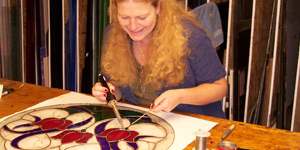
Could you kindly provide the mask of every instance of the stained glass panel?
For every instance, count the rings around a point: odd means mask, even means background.
[[[113,110],[105,105],[70,105],[59,105],[30,110],[17,114],[7,119],[0,123],[0,148],[5,150],[28,149],[60,149],[71,150],[69,149],[83,150],[87,149],[92,150],[108,150],[112,149],[116,150],[121,149],[167,149],[172,145],[175,136],[173,128],[163,119],[155,115],[148,113],[140,120],[133,124],[131,124],[145,112],[125,107],[119,107],[125,129],[122,129],[114,115]]]

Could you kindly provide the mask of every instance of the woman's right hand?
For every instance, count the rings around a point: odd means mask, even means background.
[[[97,99],[102,102],[106,102],[106,100],[108,89],[100,84],[100,82],[98,82],[93,86],[92,91],[92,95],[96,97],[96,99]],[[112,94],[114,94],[115,88],[115,86],[111,85],[113,84],[107,83],[109,87]]]

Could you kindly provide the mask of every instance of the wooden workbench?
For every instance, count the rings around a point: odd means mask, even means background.
[[[233,131],[224,141],[230,141],[236,143],[238,147],[250,149],[299,149],[300,145],[300,133],[296,132],[292,132],[285,130],[274,129],[256,125],[233,121],[221,119],[199,115],[187,113],[179,113],[182,114],[199,118],[206,120],[213,121],[218,123],[214,128],[210,130],[211,135],[207,147],[210,149],[217,149],[217,144],[222,136],[231,124],[236,124],[236,128]],[[12,81],[4,79],[0,79],[0,83],[7,87],[14,88],[16,91],[8,95],[4,96],[0,99],[0,118],[1,118],[14,113],[20,111],[37,104],[45,100],[70,92],[65,90],[34,85],[25,83],[20,89],[18,89],[22,83],[20,82]],[[186,150],[193,149],[195,145],[195,141],[185,148]]]

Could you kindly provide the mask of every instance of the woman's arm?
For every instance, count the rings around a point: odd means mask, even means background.
[[[225,77],[222,78],[212,83],[205,83],[198,86],[192,88],[178,89],[169,90],[161,94],[154,102],[153,111],[156,112],[162,111],[169,112],[173,110],[177,105],[182,104],[200,105],[204,105],[218,101],[222,99],[227,93],[227,82],[225,78]]]

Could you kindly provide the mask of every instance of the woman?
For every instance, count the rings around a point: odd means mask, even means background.
[[[124,96],[125,101],[148,106],[152,104],[152,111],[157,112],[162,111],[169,112],[173,110],[188,112],[217,117],[222,118],[226,118],[221,108],[221,99],[227,94],[227,82],[224,76],[226,74],[213,46],[205,31],[195,21],[192,14],[183,10],[176,0],[112,0],[111,7],[111,14],[112,22],[105,31],[101,61],[101,71],[109,81],[109,87],[118,100]],[[108,89],[102,87],[100,83],[96,83],[92,90],[93,95],[100,101],[105,101]]]

